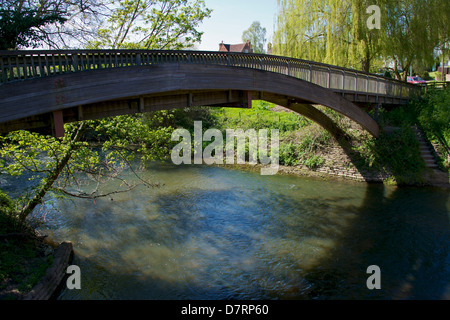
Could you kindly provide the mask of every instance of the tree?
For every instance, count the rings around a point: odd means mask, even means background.
[[[427,1],[419,0],[413,0],[393,1],[383,0],[382,9],[382,14],[384,21],[384,28],[386,35],[384,42],[383,55],[385,59],[393,61],[394,65],[393,71],[397,78],[405,81],[411,67],[415,64],[426,64],[431,65],[434,60],[434,49],[439,43],[439,39],[437,30],[438,26],[435,17],[440,16],[442,9],[438,0],[431,0]],[[403,71],[401,75],[399,69]]]
[[[261,26],[259,21],[254,21],[248,29],[244,31],[242,35],[242,39],[244,42],[249,41],[251,42],[254,54],[255,53],[265,53],[265,44],[267,40],[266,37],[266,29]]]
[[[34,183],[33,190],[16,201],[18,206],[14,218],[23,223],[29,214],[39,205],[44,202],[46,196],[50,193],[60,195],[91,199],[110,196],[117,193],[127,192],[139,185],[150,187],[157,185],[141,179],[131,163],[136,160],[146,161],[148,160],[163,159],[169,155],[168,150],[171,146],[171,127],[156,126],[161,117],[155,114],[153,119],[149,119],[145,122],[142,114],[134,117],[127,117],[123,116],[93,121],[65,124],[66,135],[62,138],[57,138],[21,130],[13,132],[0,138],[0,167],[1,171],[10,175],[21,175],[26,173]],[[89,144],[84,133],[95,132],[95,136],[101,138],[103,143],[101,153]],[[120,181],[121,188],[110,190],[104,190],[105,183],[113,180]],[[134,182],[124,179],[121,175],[125,170],[129,170],[136,175],[138,181]]]
[[[399,70],[408,71],[413,64],[431,64],[434,50],[439,43],[437,30],[441,30],[441,39],[448,39],[448,27],[449,11],[444,0],[404,0],[400,1],[380,0],[373,1],[363,0],[278,0],[279,12],[277,18],[277,29],[274,36],[274,53],[347,67],[361,69],[367,72],[374,72],[384,63],[394,63],[393,71],[397,78],[401,78]],[[380,10],[380,28],[369,28],[367,23],[371,16],[367,11],[370,5],[376,5]],[[406,71],[402,78],[406,81]]]
[[[89,42],[89,48],[130,48],[153,49],[179,49],[192,47],[194,43],[199,42],[203,33],[197,30],[198,25],[206,18],[210,16],[211,10],[206,8],[203,0],[122,0],[109,6],[110,13],[98,29],[96,39]]]
[[[352,66],[353,62],[349,60],[349,45],[351,40],[349,27],[351,19],[351,7],[349,1],[331,0],[278,0],[279,11],[277,17],[277,27],[274,36],[274,53],[287,56],[343,66]]]
[[[450,10],[448,10],[448,3],[444,0],[438,0],[436,6],[442,8],[442,10],[439,10],[434,16],[435,26],[433,30],[436,32],[438,40],[437,48],[440,52],[442,64],[444,66],[446,56],[448,59],[448,54],[450,46]],[[445,81],[445,76],[443,75],[442,79]],[[444,72],[444,70],[441,71]]]
[[[100,22],[105,16],[106,12],[106,8],[102,0],[0,0],[1,9],[12,12],[18,21],[17,25],[22,26],[26,21],[31,27],[32,33],[24,37],[29,41],[34,38],[37,41],[31,42],[32,46],[36,46],[52,48],[68,48],[73,47],[78,48],[83,47],[85,43],[95,35],[95,31]],[[28,47],[31,43],[20,43],[20,47]],[[35,23],[43,20],[47,23]]]
[[[64,23],[66,19],[59,13],[52,13],[40,15],[37,10],[27,10],[19,11],[1,8],[0,11],[0,50],[16,49],[20,47],[35,47],[44,39],[44,35],[39,32],[39,28],[49,24],[58,23]]]
[[[274,51],[280,54],[351,68],[360,69],[367,72],[376,70],[381,63],[380,55],[383,33],[378,29],[368,29],[367,20],[370,16],[366,10],[374,1],[362,0],[297,0],[293,1],[279,0],[280,11],[277,18],[277,28],[275,35]]]
[[[362,70],[366,72],[371,72],[375,71],[380,67],[382,59],[381,58],[382,47],[385,35],[381,29],[375,27],[369,28],[368,22],[371,18],[372,13],[368,13],[368,8],[373,5],[377,1],[365,0],[352,0],[351,5],[350,13],[351,20],[349,28],[350,32],[349,53],[349,61],[352,66],[356,66],[360,65]],[[376,20],[379,17],[375,17]]]

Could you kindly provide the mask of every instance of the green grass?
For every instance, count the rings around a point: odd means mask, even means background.
[[[304,117],[294,112],[276,112],[272,111],[273,105],[263,101],[253,101],[253,105],[251,109],[243,108],[211,108],[211,114],[217,129],[238,128],[245,130],[250,129],[258,130],[263,129],[278,129],[280,133],[282,133],[296,130],[302,127],[310,125],[311,121]]]

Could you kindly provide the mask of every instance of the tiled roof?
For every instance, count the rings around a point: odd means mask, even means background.
[[[251,44],[250,42],[238,44],[232,44],[234,45],[228,44],[224,44],[223,42],[219,44],[219,51],[236,52],[246,52],[246,50],[248,50],[247,52],[252,52]]]

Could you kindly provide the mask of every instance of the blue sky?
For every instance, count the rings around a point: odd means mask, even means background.
[[[269,42],[272,38],[277,8],[277,0],[205,0],[206,7],[213,10],[211,17],[205,20],[199,28],[203,32],[202,43],[194,47],[199,50],[218,51],[220,41],[225,43],[232,44],[242,43],[242,35],[243,31],[249,28],[253,21],[259,21],[262,27],[265,27],[267,31],[266,37]]]

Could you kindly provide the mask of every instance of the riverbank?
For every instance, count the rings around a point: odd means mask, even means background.
[[[384,109],[379,115],[378,121],[380,125],[381,133],[378,138],[374,138],[358,125],[349,119],[321,106],[316,106],[334,122],[341,132],[340,136],[333,136],[317,124],[283,107],[257,101],[253,109],[210,110],[214,125],[221,130],[240,128],[244,130],[265,128],[278,129],[280,134],[279,149],[279,173],[315,177],[322,179],[335,179],[382,183],[392,185],[437,186],[448,187],[449,183],[448,163],[441,160],[442,156],[439,152],[435,150],[437,168],[430,168],[424,159],[422,155],[423,146],[419,143],[413,123],[417,120],[406,109],[398,109],[388,112]]]
[[[1,214],[0,216],[0,300],[18,300],[22,299],[26,296],[45,274],[47,269],[52,265],[54,249],[45,242],[43,238],[38,236],[30,231],[26,231],[19,228]]]
[[[450,177],[447,173],[437,169],[427,169],[423,174],[422,178],[416,182],[398,184],[394,177],[384,172],[372,173],[361,173],[354,169],[342,166],[343,167],[336,166],[332,168],[323,168],[315,170],[312,170],[305,166],[300,165],[296,166],[286,166],[280,165],[277,174],[282,175],[289,175],[299,177],[305,177],[319,180],[328,181],[332,180],[359,183],[382,183],[388,185],[419,186],[430,186],[450,189]],[[238,170],[242,170],[250,172],[259,172],[265,166],[257,165],[242,164],[242,165],[235,164],[233,165],[226,165],[226,169]]]
[[[55,298],[61,288],[68,264],[71,260],[73,256],[73,251],[72,244],[68,242],[64,242],[60,244],[56,243],[44,236],[31,229],[18,227],[14,222],[8,219],[4,215],[0,215],[0,300],[47,300],[51,298]]]

